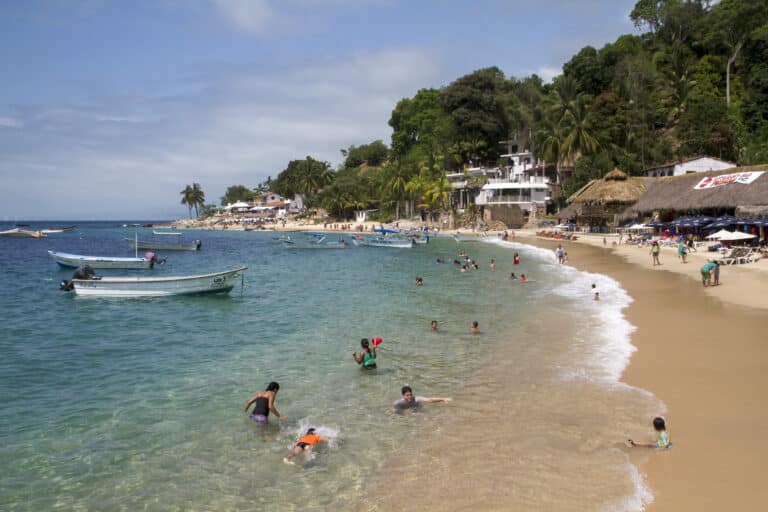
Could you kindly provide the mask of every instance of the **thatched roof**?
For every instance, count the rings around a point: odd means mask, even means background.
[[[580,205],[575,204],[571,204],[566,207],[560,210],[557,215],[558,220],[568,220],[573,219],[580,215],[581,211]]]
[[[746,205],[755,207],[768,205],[768,171],[764,174],[748,185],[735,183],[711,188],[697,190],[693,188],[705,177],[716,176],[741,172],[767,171],[768,164],[754,166],[740,167],[719,171],[696,173],[673,177],[664,177],[652,179],[649,183],[647,191],[628,211],[638,213],[648,213],[659,210],[678,211],[683,211],[713,209],[730,209]]]
[[[629,177],[623,172],[618,169],[614,169],[599,180],[593,180],[569,197],[567,203],[594,204],[633,204],[646,192],[646,183],[651,179],[643,177]]]

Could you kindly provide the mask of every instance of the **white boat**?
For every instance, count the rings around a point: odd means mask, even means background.
[[[182,236],[182,233],[178,232],[168,232],[153,230],[153,235],[161,235],[159,236],[165,235],[178,236]]]
[[[157,240],[146,240],[125,238],[135,250],[180,251],[193,251],[200,250],[201,246],[201,240],[195,240],[191,242],[183,242],[180,237],[176,242],[168,242]]]
[[[342,238],[338,240],[327,241],[324,236],[313,240],[300,241],[288,239],[282,242],[284,247],[291,249],[346,249],[348,246],[347,242]]]
[[[200,275],[167,277],[104,277],[92,279],[74,279],[62,282],[62,290],[74,289],[75,295],[105,297],[149,297],[217,293],[228,293],[238,284],[242,285],[247,266],[232,270]]]
[[[364,237],[360,235],[353,235],[352,240],[353,244],[357,246],[379,247],[402,248],[412,248],[414,244],[413,239],[408,239],[396,237],[386,237],[382,236],[370,237]]]
[[[67,268],[76,268],[85,265],[89,265],[93,268],[106,269],[148,269],[153,267],[153,259],[144,257],[122,257],[100,256],[89,256],[50,251],[49,249],[48,254],[61,266]]]
[[[30,238],[40,238],[46,236],[40,231],[31,231],[18,228],[15,228],[3,231],[0,231],[0,237],[7,237]]]

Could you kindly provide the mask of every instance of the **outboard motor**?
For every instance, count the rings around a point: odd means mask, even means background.
[[[60,284],[60,289],[63,291],[70,291],[75,288],[72,280],[76,279],[85,280],[98,279],[93,268],[89,265],[83,265],[85,266],[78,267],[73,274],[72,279],[67,280],[63,280]]]

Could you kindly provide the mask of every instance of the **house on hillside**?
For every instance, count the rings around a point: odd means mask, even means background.
[[[669,162],[648,168],[644,171],[647,177],[662,177],[679,176],[687,174],[723,170],[733,168],[736,164],[718,159],[713,157],[700,156]]]

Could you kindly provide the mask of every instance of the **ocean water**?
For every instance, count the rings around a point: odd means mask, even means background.
[[[361,248],[322,251],[285,249],[266,232],[188,231],[186,237],[202,239],[203,249],[194,253],[161,253],[169,263],[153,270],[122,272],[167,275],[201,273],[248,265],[244,286],[228,295],[153,299],[106,299],[74,297],[58,290],[58,282],[72,275],[54,264],[45,251],[122,256],[132,255],[125,239],[135,232],[112,223],[86,223],[73,232],[36,239],[0,239],[1,305],[5,320],[0,340],[0,509],[5,510],[379,510],[505,510],[639,510],[652,498],[621,442],[663,407],[653,395],[618,382],[633,350],[628,338],[633,329],[620,312],[631,300],[613,280],[555,264],[551,252],[503,241],[457,243],[448,237],[411,249]],[[275,405],[288,419],[259,427],[242,411],[245,400],[274,380],[282,385]],[[299,459],[296,466],[283,465],[281,458],[309,425],[331,438],[310,460]],[[453,403],[428,405],[418,412],[395,415],[387,410],[407,383],[420,396],[453,396]],[[361,372],[351,358],[362,337],[382,337],[376,372]],[[460,274],[457,265],[435,263],[439,256],[451,261],[465,250],[481,269]],[[508,280],[509,272],[526,273],[532,282],[522,284]],[[590,284],[597,283],[603,301],[591,301]],[[481,335],[468,333],[472,320],[479,321]],[[520,252],[522,264],[512,266],[513,252]],[[428,330],[432,319],[439,321],[438,332]],[[424,287],[414,286],[416,275],[424,278]]]

